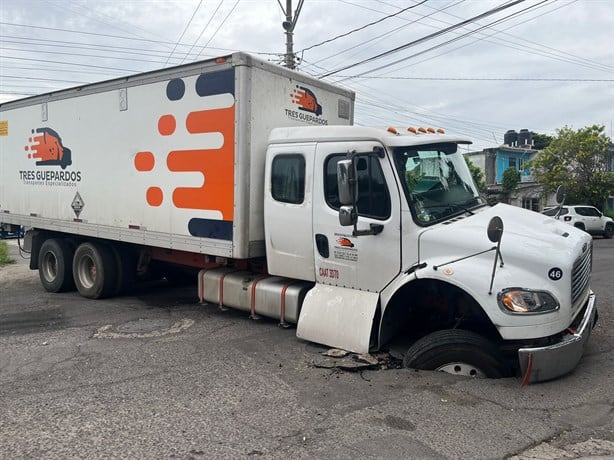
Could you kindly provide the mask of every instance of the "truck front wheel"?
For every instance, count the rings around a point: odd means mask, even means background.
[[[484,337],[469,331],[458,329],[435,331],[420,339],[412,345],[404,357],[403,364],[406,368],[443,371],[456,375],[475,377],[500,378],[510,375],[509,368],[503,355],[495,345]]]
[[[116,260],[110,247],[102,243],[94,242],[86,242],[79,245],[75,253],[73,261],[73,270],[74,280],[78,291],[84,297],[92,299],[98,299],[106,297],[114,293],[117,286]]]
[[[72,269],[72,265],[74,250],[70,243],[62,239],[51,238],[44,241],[41,246],[38,256],[38,270],[41,283],[47,292],[61,292],[70,290],[74,288]]]

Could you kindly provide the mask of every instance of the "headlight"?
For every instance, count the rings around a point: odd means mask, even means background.
[[[497,299],[500,307],[507,313],[534,313],[539,314],[552,312],[559,309],[559,304],[550,293],[543,291],[536,291],[518,288],[507,288],[498,293]]]

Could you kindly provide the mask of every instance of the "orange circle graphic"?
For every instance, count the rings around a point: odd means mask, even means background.
[[[159,118],[158,124],[158,130],[161,135],[167,136],[173,134],[176,128],[176,121],[174,115],[164,115]]]
[[[158,187],[151,187],[147,189],[146,198],[149,205],[154,206],[159,206],[162,204],[163,198],[163,194],[162,190]]]
[[[155,163],[155,158],[152,152],[142,151],[144,152],[138,152],[135,156],[134,160],[135,168],[139,171],[150,171],[154,169]]]

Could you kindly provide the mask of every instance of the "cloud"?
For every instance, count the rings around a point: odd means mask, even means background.
[[[604,123],[610,135],[614,118],[614,81],[581,82],[577,79],[614,80],[614,3],[609,0],[547,2],[539,6],[539,0],[528,0],[513,8],[372,63],[351,67],[329,78],[357,92],[356,122],[363,124],[431,124],[474,139],[476,148],[485,148],[501,141],[505,130],[525,128],[550,134],[564,125],[579,127]],[[277,0],[171,1],[126,0],[121,2],[3,0],[0,18],[2,25],[0,68],[0,101],[44,92],[155,69],[241,50],[254,53],[277,62],[285,51],[284,16]],[[429,2],[342,38],[324,43],[334,37],[394,13],[412,3],[366,0],[309,1],[305,2],[293,34],[295,51],[323,43],[298,55],[303,59],[299,70],[316,76],[347,66],[429,35],[501,4],[495,0]],[[533,5],[533,10],[476,33],[470,31]],[[380,78],[346,78],[397,60],[402,61],[367,76]],[[445,43],[463,34],[469,35],[452,43]],[[538,78],[551,81],[508,80]],[[441,78],[476,79],[472,80],[445,80]],[[176,43],[185,29],[181,44]]]

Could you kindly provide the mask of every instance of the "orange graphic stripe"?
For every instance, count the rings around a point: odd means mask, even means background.
[[[234,107],[229,108],[194,112],[189,114],[186,120],[186,127],[190,133],[197,134],[220,132],[223,137],[223,146],[217,149],[176,150],[169,153],[167,159],[167,165],[170,171],[177,172],[200,172],[204,177],[204,183],[202,187],[178,187],[173,193],[173,203],[177,208],[212,210],[217,210],[221,212],[224,220],[233,220],[234,182]]]
[[[234,141],[234,106],[222,109],[207,110],[191,112],[187,117],[186,122],[187,131],[193,134],[197,134],[217,132],[224,134],[225,142],[227,142],[227,135],[231,134]]]

